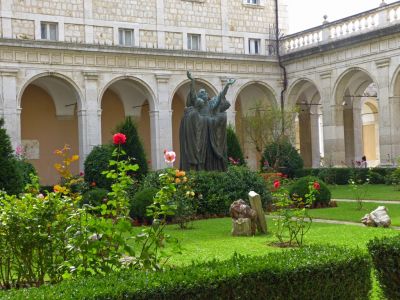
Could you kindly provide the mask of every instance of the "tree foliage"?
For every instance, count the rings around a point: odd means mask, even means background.
[[[245,163],[242,149],[241,148],[240,144],[234,129],[230,124],[227,128],[227,156],[229,161],[227,162],[236,162],[233,164],[241,165],[245,165]]]

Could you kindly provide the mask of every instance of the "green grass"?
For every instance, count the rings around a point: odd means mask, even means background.
[[[363,207],[360,211],[356,209],[358,204],[355,202],[341,202],[337,202],[338,207],[331,208],[313,209],[309,210],[309,213],[312,218],[319,218],[324,219],[345,221],[360,222],[361,218],[366,214],[377,208],[378,206],[383,205],[388,209],[388,213],[392,221],[392,225],[400,226],[400,204],[387,204],[371,203],[363,202]]]
[[[168,226],[167,232],[180,241],[183,248],[182,255],[175,255],[171,258],[170,263],[176,265],[184,265],[189,264],[193,261],[207,261],[215,258],[221,260],[229,258],[236,252],[241,254],[250,255],[262,255],[268,252],[282,250],[279,248],[268,245],[277,240],[273,233],[274,227],[273,220],[268,220],[268,229],[269,233],[266,235],[257,235],[253,237],[231,237],[231,218],[222,218],[220,219],[211,219],[194,222],[193,229],[181,230],[175,225]],[[305,244],[321,244],[338,245],[350,247],[358,247],[364,249],[367,241],[375,237],[399,235],[399,232],[391,229],[374,228],[343,225],[314,223],[305,238]]]
[[[366,190],[363,196],[364,199],[377,200],[400,200],[400,190],[398,190],[393,186],[381,184],[370,184],[368,185],[362,186],[359,188],[365,188]],[[332,198],[341,199],[356,199],[354,193],[349,185],[329,185],[329,188],[332,194]]]

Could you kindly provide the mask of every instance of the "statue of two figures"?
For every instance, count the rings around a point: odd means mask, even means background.
[[[200,89],[196,94],[195,87],[195,81],[188,70],[187,76],[190,80],[190,91],[188,95],[184,115],[181,121],[179,134],[180,140],[180,170],[205,170],[209,171],[214,170],[225,171],[227,167],[227,146],[226,133],[227,117],[226,110],[230,107],[230,103],[225,98],[228,88],[236,81],[233,79],[229,79],[221,92],[216,96],[210,99],[205,89]]]

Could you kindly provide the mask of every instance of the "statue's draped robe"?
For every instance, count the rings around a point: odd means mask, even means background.
[[[180,142],[180,169],[185,170],[206,170],[210,171],[214,170],[225,171],[227,167],[227,155],[226,132],[227,117],[225,112],[231,105],[226,101],[224,92],[206,102],[202,99],[198,98],[193,87],[188,96],[184,115],[181,121],[179,134]]]

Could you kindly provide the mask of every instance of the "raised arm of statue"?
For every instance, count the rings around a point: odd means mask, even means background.
[[[189,93],[187,97],[186,107],[194,106],[197,98],[197,95],[195,89],[195,81],[192,76],[190,72],[188,70],[187,73],[187,78],[191,80]]]
[[[220,106],[222,99],[224,99],[228,90],[230,85],[234,84],[237,81],[234,79],[229,79],[223,89],[216,98],[216,100],[213,104],[212,102],[212,109],[215,110]]]

